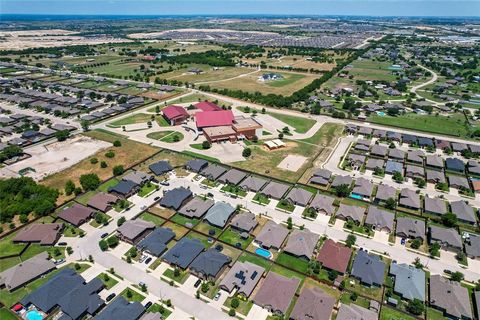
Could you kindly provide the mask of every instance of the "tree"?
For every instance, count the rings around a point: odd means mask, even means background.
[[[418,239],[420,238],[417,238],[413,239],[411,243],[411,247],[412,249],[416,249],[420,248],[420,247],[422,244],[422,240]]]
[[[121,165],[117,165],[113,167],[112,171],[113,175],[118,176],[123,174],[124,172],[124,167]]]
[[[89,121],[86,120],[82,120],[81,122],[81,126],[83,130],[84,131],[88,131],[89,129],[89,125],[90,125]]]
[[[91,158],[90,161],[91,164],[95,164],[98,163],[98,159],[94,157],[95,158]]]
[[[415,182],[419,188],[424,188],[426,185],[426,181],[424,179],[420,178],[416,178],[415,181]]]
[[[235,309],[239,306],[240,302],[239,304],[239,299],[235,297],[233,298],[232,299],[230,304],[233,309]]]
[[[443,214],[441,218],[443,225],[444,225],[448,227],[452,227],[456,226],[458,218],[457,217],[455,214],[448,212],[450,213]]]
[[[115,140],[113,143],[114,146],[116,147],[120,147],[122,145],[120,140]]]
[[[209,149],[211,146],[210,142],[206,140],[202,142],[202,148],[205,149]]]
[[[117,246],[119,242],[118,236],[114,235],[110,237],[106,240],[107,242],[109,247],[112,248]]]
[[[232,308],[228,311],[228,315],[232,317],[233,317],[237,314],[236,313],[235,309]]]
[[[246,158],[250,157],[251,155],[251,149],[249,148],[244,148],[242,152],[242,156]]]
[[[328,272],[328,276],[329,280],[333,281],[337,278],[338,274],[338,272],[334,270],[329,270]]]
[[[342,184],[340,185],[335,187],[335,194],[339,197],[346,197],[349,195],[350,191],[350,186],[346,184]]]
[[[283,133],[279,133],[278,137],[279,139],[283,139],[284,138],[284,134]]]
[[[101,161],[100,166],[102,168],[107,168],[108,166],[107,162],[103,161]]]
[[[181,273],[179,269],[177,268],[175,268],[174,271],[174,277],[177,278],[179,277]]]
[[[388,198],[385,203],[385,207],[388,209],[392,210],[395,209],[396,205],[396,200],[393,198]]]
[[[203,282],[201,285],[201,290],[203,293],[207,293],[209,289],[209,287],[208,282]]]
[[[401,173],[397,171],[395,171],[393,175],[393,180],[399,183],[403,182],[404,179]]]
[[[461,282],[464,278],[464,274],[458,271],[454,272],[452,272],[451,275],[451,279],[452,281]]]
[[[126,293],[127,298],[131,299],[133,297],[133,293],[132,292],[128,287]]]
[[[430,246],[430,250],[429,251],[431,256],[437,256],[439,255],[439,251],[441,247],[439,243],[436,242],[434,243]]]
[[[103,276],[104,281],[108,282],[110,279],[109,275],[106,273],[104,273]]]
[[[99,186],[101,182],[99,177],[95,174],[93,173],[89,173],[91,174],[84,174],[80,176],[80,183],[85,191],[91,191],[95,190]]]
[[[346,239],[346,240],[345,244],[346,242],[347,247],[353,247],[351,246],[355,245],[356,240],[356,236],[352,234],[349,234]]]
[[[100,239],[99,246],[102,251],[106,251],[108,249],[109,245],[107,242],[108,241],[106,241],[102,239],[101,241]]]
[[[293,218],[289,217],[287,219],[287,228],[290,230],[294,229],[293,228],[293,224],[292,219]]]
[[[67,140],[70,135],[70,132],[67,130],[60,130],[62,131],[58,131],[55,133],[55,137],[56,137],[58,141],[63,141]]]
[[[122,224],[126,222],[126,218],[123,216],[121,216],[117,221],[117,226],[121,226]]]
[[[73,250],[71,246],[67,246],[66,249],[66,250],[69,255],[73,254]]]
[[[425,307],[423,302],[420,300],[415,298],[415,299],[409,301],[408,305],[407,306],[407,310],[411,313],[415,315],[421,315],[424,311]]]
[[[414,266],[418,269],[423,269],[424,266],[421,262],[420,258],[418,257],[416,257],[413,263]]]
[[[105,153],[105,157],[110,158],[111,158],[115,157],[115,153],[111,150],[110,150]]]
[[[352,292],[350,296],[350,297],[352,301],[356,301],[358,297],[357,293],[353,292]]]
[[[130,264],[131,262],[132,264],[132,260],[129,254],[126,259],[126,262]]]
[[[76,187],[73,181],[72,180],[68,180],[65,184],[65,189],[64,187],[65,193],[68,197],[69,196],[75,191],[75,187]]]
[[[141,291],[143,292],[147,292],[147,287],[145,283],[142,283],[141,287]]]

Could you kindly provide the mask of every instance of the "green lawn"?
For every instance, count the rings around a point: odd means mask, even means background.
[[[0,311],[0,319],[5,320],[17,320],[18,318],[12,312],[5,308],[1,308]]]
[[[343,292],[340,298],[341,303],[349,305],[349,304],[353,303],[360,306],[368,309],[370,304],[370,300],[362,297],[357,296],[357,299],[354,301],[351,300],[352,294],[348,292]]]
[[[176,131],[167,130],[169,131],[160,131],[148,133],[147,136],[148,138],[157,140],[161,140],[166,136]]]
[[[345,280],[345,288],[351,291],[355,292],[359,295],[363,295],[364,296],[369,297],[378,301],[382,300],[382,289],[378,287],[373,286],[371,287],[367,287],[359,283],[359,281],[355,279],[351,278]],[[353,280],[353,284],[351,283]]]
[[[192,227],[197,225],[200,221],[199,219],[195,218],[190,218],[178,213],[174,215],[170,220],[183,226],[187,226],[185,225],[190,224],[192,225]]]
[[[253,239],[251,235],[246,239],[241,238],[240,233],[240,232],[236,230],[231,227],[229,227],[220,235],[219,240],[223,241],[237,248],[239,248],[243,249],[247,248]],[[241,244],[239,245],[241,246],[237,247],[237,243]]]
[[[298,273],[298,272],[287,269],[279,265],[275,264],[274,264],[271,269],[270,271],[284,276],[288,278],[293,278],[293,277],[297,278],[301,280],[305,279],[305,275]]]
[[[254,254],[253,254],[245,252],[239,256],[238,260],[242,262],[243,262],[247,261],[265,268],[265,271],[268,272],[272,265],[272,262]]]
[[[247,316],[253,305],[253,302],[249,300],[245,301],[242,299],[238,298],[239,302],[239,306],[235,309],[236,311],[237,312],[245,316]],[[224,306],[228,308],[229,310],[231,307],[231,302],[233,298],[234,297],[231,297],[227,298],[224,304]]]
[[[387,116],[383,116],[383,117],[373,114],[368,118],[368,121],[378,124],[395,126],[402,128],[447,135],[463,137],[467,137],[468,131],[467,127],[465,124],[466,119],[462,113],[456,113],[448,116],[422,115],[411,113],[395,117]]]
[[[280,200],[277,205],[276,208],[279,209],[284,210],[289,212],[293,212],[295,208],[295,205],[287,201],[284,201]]]
[[[217,238],[221,234],[222,230],[222,229],[211,225],[205,222],[201,222],[193,229],[204,234],[206,234],[212,237]],[[214,235],[210,235],[210,230],[215,230],[215,234]]]
[[[159,126],[166,127],[170,126],[170,125],[167,121],[163,116],[157,116],[155,120],[156,120],[156,121]]]
[[[5,237],[0,240],[0,257],[3,257],[11,255],[17,255],[27,246],[24,244],[15,244],[11,241],[17,235],[17,231]]]
[[[101,279],[105,286],[107,290],[108,290],[115,286],[118,282],[118,281],[109,275],[105,274],[107,273],[103,273],[96,277],[100,279]]]
[[[147,309],[147,313],[161,313],[164,319],[168,318],[168,317],[172,312],[169,310],[156,303],[152,305]]]
[[[98,187],[98,190],[102,192],[108,192],[108,189],[111,187],[113,187],[119,183],[119,180],[115,178],[113,178],[109,180],[102,184]]]
[[[302,273],[307,273],[309,263],[306,260],[298,258],[285,252],[281,252],[278,256],[276,260],[276,263],[278,263],[284,266],[295,270]]]
[[[297,133],[304,133],[308,131],[316,122],[315,120],[302,117],[295,116],[283,114],[272,112],[269,113],[269,115],[277,119],[294,128]]]
[[[158,216],[150,213],[148,212],[144,212],[138,217],[146,221],[152,222],[153,223],[157,226],[159,226],[163,224],[166,220],[161,217]]]
[[[101,227],[103,224],[97,222],[95,218],[94,218],[90,220],[90,225],[96,228]],[[109,221],[111,218],[112,217],[106,214],[101,212],[98,212],[95,214],[101,216],[104,221]]]
[[[383,306],[381,309],[380,318],[378,319],[383,320],[415,320],[416,318],[394,309],[386,306]],[[429,317],[428,317],[428,319],[433,319]]]
[[[161,140],[162,142],[171,143],[176,143],[182,140],[183,140],[184,136],[182,133],[178,132],[174,131],[176,132],[171,133],[171,134],[166,136],[162,139]]]
[[[1,272],[14,266],[22,262],[22,261],[19,256],[14,256],[16,257],[5,258],[0,260],[0,272]]]
[[[205,247],[207,249],[211,247],[213,243],[213,241],[209,241],[209,237],[206,236],[194,231],[190,231],[185,237],[189,238],[190,239],[198,239]]]
[[[178,277],[175,277],[173,269],[167,269],[162,275],[178,283],[183,284],[188,279],[189,275],[188,271],[181,271],[180,269],[180,273]]]
[[[81,195],[75,199],[75,201],[80,203],[86,206],[88,202],[96,193],[95,191],[90,191]]]
[[[246,191],[239,187],[234,185],[228,184],[221,188],[221,191],[229,193],[234,194],[240,197],[245,197],[247,193]]]
[[[134,302],[140,302],[144,300],[146,298],[143,295],[137,292],[130,288],[125,288],[120,294],[120,296],[124,297],[127,301]],[[131,297],[129,297],[127,296],[127,292],[129,289],[132,294]]]
[[[210,162],[215,162],[219,163],[220,161],[216,158],[212,157],[197,153],[189,151],[183,151],[184,154],[190,156],[194,158],[202,159],[206,160]]]
[[[427,319],[430,320],[442,320],[446,319],[443,315],[441,311],[438,310],[431,307],[429,307],[425,310],[427,310]]]
[[[270,199],[266,196],[260,193],[257,193],[251,201],[258,202],[259,204],[266,205],[270,203]]]
[[[143,185],[138,193],[139,196],[141,197],[145,197],[149,194],[156,189],[156,185],[152,183],[145,183],[147,184]]]

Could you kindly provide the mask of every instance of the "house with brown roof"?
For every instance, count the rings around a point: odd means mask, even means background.
[[[61,235],[63,228],[63,224],[59,223],[49,223],[43,224],[37,223],[39,224],[32,224],[20,230],[17,234],[13,239],[13,243],[37,243],[41,245],[53,245],[57,242]]]
[[[432,275],[430,278],[430,305],[437,309],[442,311],[448,317],[456,319],[473,319],[468,289],[464,287],[458,282],[452,281],[445,278],[440,275]]]
[[[340,204],[339,208],[336,213],[336,217],[347,221],[352,220],[358,223],[362,223],[365,211],[365,208],[363,207],[351,205],[347,205],[342,203],[343,204]]]
[[[261,246],[265,248],[270,248],[279,249],[289,233],[288,229],[281,225],[276,223],[273,221],[269,220],[264,226],[260,233],[255,237],[254,241]]]
[[[231,220],[230,226],[231,224],[232,228],[234,228],[240,231],[249,233],[254,230],[257,225],[258,225],[258,221],[256,219],[256,215],[250,212],[243,212],[238,214]]]
[[[140,219],[134,220],[128,220],[123,224],[117,228],[117,232],[122,240],[131,244],[137,243],[145,237],[149,233],[155,228],[155,224],[151,222]]]
[[[297,257],[304,258],[302,259],[310,260],[310,258],[313,254],[317,243],[319,239],[319,235],[305,230],[294,230],[290,235],[288,239],[287,243],[283,251]]]
[[[310,208],[314,209],[318,212],[320,212],[327,215],[331,215],[333,214],[335,210],[335,206],[333,205],[335,200],[335,198],[318,193],[314,198],[310,204]]]
[[[112,207],[116,204],[119,199],[119,198],[112,194],[101,192],[100,192],[96,194],[88,201],[87,205],[92,208],[101,211],[105,213],[106,212],[112,209]]]
[[[397,191],[394,187],[384,184],[379,184],[377,187],[377,191],[375,197],[375,201],[377,202],[386,201],[391,198],[396,200],[396,195]]]
[[[91,218],[96,211],[80,204],[75,203],[74,205],[65,209],[59,213],[58,217],[72,224],[77,227],[81,225]]]
[[[327,239],[324,243],[319,252],[317,259],[322,265],[322,267],[339,272],[339,273],[344,274],[347,270],[350,259],[352,253],[352,249],[347,247],[340,243],[337,243],[330,239]]]
[[[260,288],[256,294],[253,300],[256,304],[271,311],[273,314],[284,315],[293,299],[296,291],[300,283],[300,280],[294,277],[290,278],[280,275],[274,272],[269,272],[263,281]]]
[[[374,227],[372,228],[379,231],[385,231],[389,233],[393,230],[394,221],[395,217],[394,213],[384,210],[380,209],[375,206],[370,206],[368,210],[367,216],[364,224]]]
[[[337,299],[327,294],[318,287],[309,288],[305,286],[300,293],[292,312],[290,315],[290,319],[297,320],[303,320],[307,319],[312,320],[329,320],[335,304]]]
[[[351,303],[350,305],[345,304],[341,304],[341,305],[337,314],[337,320],[351,320],[355,319],[364,320],[378,320],[378,314],[373,311],[359,306],[355,304]]]

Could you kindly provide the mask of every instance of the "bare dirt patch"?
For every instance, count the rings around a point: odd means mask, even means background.
[[[308,158],[303,156],[297,155],[288,155],[279,163],[277,167],[286,170],[295,172],[299,170],[303,165],[304,163]]]

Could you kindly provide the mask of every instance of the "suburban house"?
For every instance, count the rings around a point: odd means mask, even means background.
[[[356,278],[363,284],[369,286],[382,286],[384,282],[385,267],[386,266],[379,256],[370,254],[363,250],[359,250],[354,260],[351,272],[351,276]]]
[[[163,117],[167,120],[169,124],[173,126],[182,124],[184,122],[189,118],[189,114],[188,113],[183,107],[174,105],[169,105],[161,110]]]
[[[390,150],[385,146],[374,144],[376,145],[373,145],[370,151],[370,155],[372,155],[377,156],[382,158],[386,156],[388,154],[388,150]]]
[[[208,198],[204,199],[199,197],[195,197],[187,203],[181,207],[178,211],[178,213],[190,218],[200,218],[215,204],[214,200]]]
[[[300,280],[295,277],[289,278],[278,274],[274,272],[269,272],[263,281],[260,288],[253,299],[254,303],[270,311],[275,314],[284,315],[286,312],[291,302],[300,283]]]
[[[147,183],[153,180],[155,176],[139,171],[133,171],[126,175],[121,179],[124,181],[130,181],[134,183],[139,186],[142,186]]]
[[[440,275],[432,275],[430,278],[430,305],[443,312],[445,316],[456,319],[473,319],[468,289],[464,287],[458,282],[452,281],[445,278]]]
[[[95,317],[96,320],[109,320],[118,318],[120,314],[122,319],[123,320],[136,320],[140,318],[145,311],[145,307],[139,302],[129,302],[121,296],[119,296],[106,306],[104,310]]]
[[[348,162],[349,165],[355,169],[360,168],[364,165],[366,160],[366,156],[352,153],[353,154],[349,154],[347,158]]]
[[[176,243],[174,247],[173,247],[164,254],[162,258],[164,260],[173,266],[177,266],[182,269],[186,269],[192,262],[205,248],[203,244],[197,239],[191,239],[184,237]]]
[[[136,219],[134,220],[128,220],[121,225],[121,226],[117,228],[117,232],[121,240],[131,244],[136,244],[155,228],[155,224],[151,222],[140,219]]]
[[[451,228],[444,228],[433,225],[429,227],[429,238],[430,244],[435,243],[439,243],[443,249],[448,251],[459,252],[463,251],[462,241],[461,237],[455,229]]]
[[[310,183],[317,184],[317,185],[326,186],[329,184],[332,174],[332,172],[328,170],[324,169],[317,169],[313,174],[311,178],[310,179]]]
[[[451,171],[463,173],[465,170],[465,165],[463,161],[457,158],[447,158],[445,161],[446,170]]]
[[[197,173],[199,173],[205,169],[208,165],[208,161],[201,159],[192,159],[194,160],[190,160],[186,163],[185,168],[190,171]]]
[[[424,152],[423,152],[419,150],[409,150],[407,153],[407,161],[419,164],[423,164],[423,159],[425,155]]]
[[[416,219],[408,217],[398,217],[396,227],[396,235],[402,238],[407,239],[414,239],[418,238],[425,242],[426,239],[425,222],[424,220]]]
[[[353,179],[351,176],[347,175],[346,176],[336,175],[331,185],[333,188],[343,185],[347,185],[349,188],[353,181]]]
[[[63,228],[63,224],[59,223],[46,223],[44,224],[36,223],[27,226],[21,229],[12,240],[13,243],[37,243],[41,245],[53,245],[57,242],[61,235]]]
[[[443,159],[440,156],[436,155],[428,155],[427,154],[425,163],[427,167],[430,167],[438,169],[443,169],[444,165]]]
[[[156,175],[159,176],[164,174],[173,170],[173,168],[169,163],[168,161],[162,160],[149,165],[149,169]]]
[[[88,315],[92,316],[96,314],[105,303],[98,294],[105,286],[100,278],[95,278],[87,284],[84,278],[76,273],[73,269],[67,268],[61,270],[54,276],[41,286],[23,298],[20,302],[23,306],[33,305],[38,309],[48,314],[56,308],[62,311],[64,319],[79,319]]]
[[[387,201],[390,198],[395,200],[397,197],[396,195],[397,191],[395,188],[385,184],[379,184],[377,187],[377,191],[375,197],[375,202]]]
[[[170,190],[165,193],[160,201],[160,205],[166,208],[172,209],[173,210],[177,210],[189,201],[190,201],[193,196],[193,194],[190,190],[183,187],[178,187]]]
[[[410,189],[405,188],[401,190],[399,200],[399,205],[406,208],[414,210],[419,210],[421,207],[420,196],[414,191]]]
[[[309,206],[318,212],[320,212],[327,215],[331,215],[334,213],[335,209],[334,202],[335,202],[335,198],[317,193],[314,198],[311,202]]]
[[[290,187],[286,184],[281,183],[274,181],[270,181],[263,189],[261,192],[264,196],[278,200],[282,198],[289,188]]]
[[[372,158],[368,158],[366,164],[366,169],[369,170],[374,171],[378,169],[384,170],[383,169],[385,165],[385,160],[381,159]]]
[[[222,228],[226,225],[231,216],[235,213],[236,209],[228,203],[224,202],[217,202],[208,210],[204,218],[208,223],[212,225],[217,227]]]
[[[84,206],[80,204],[75,203],[74,205],[65,209],[59,213],[58,217],[67,222],[77,227],[81,225],[91,218],[95,212],[95,210]]]
[[[260,233],[255,237],[254,241],[261,246],[268,249],[273,248],[278,250],[286,238],[289,232],[287,228],[270,220],[264,225],[264,226]]]
[[[224,174],[227,170],[223,167],[216,164],[211,164],[201,171],[201,174],[208,179],[212,181],[216,181],[220,176]]]
[[[237,290],[236,294],[242,295],[247,298],[249,297],[262,277],[265,269],[257,265],[247,261],[243,262],[239,261],[236,261],[232,268],[228,272],[225,276],[220,283],[220,288],[230,293],[234,290]]]
[[[285,198],[287,201],[295,205],[306,207],[308,203],[312,197],[313,196],[311,192],[304,189],[300,187],[295,187],[290,190],[290,191]]]
[[[450,202],[451,212],[457,216],[457,218],[463,222],[474,224],[477,222],[476,217],[474,209],[466,202],[462,200]]]
[[[269,181],[265,179],[251,175],[241,182],[239,186],[243,189],[249,191],[253,192],[257,192],[261,190],[268,182]]]
[[[446,181],[444,173],[441,171],[431,170],[427,169],[426,172],[426,180],[427,182],[436,184],[439,183],[445,183]]]
[[[137,249],[143,252],[146,252],[154,256],[158,257],[162,255],[167,249],[167,244],[175,238],[175,233],[169,228],[157,227],[137,244]]]
[[[405,176],[412,179],[424,179],[425,175],[424,168],[419,166],[407,164],[405,172]]]
[[[56,268],[55,263],[51,260],[49,260],[49,256],[47,252],[43,252],[30,258],[0,273],[0,288],[5,287],[10,292],[15,290],[38,278]]]
[[[468,181],[466,177],[462,176],[450,175],[449,177],[448,175],[448,180],[450,187],[458,189],[470,189],[470,186]]]
[[[469,233],[468,237],[467,238],[466,237],[464,242],[466,255],[470,258],[473,259],[478,259],[480,256],[480,236],[478,235]],[[480,307],[480,305],[477,306]]]
[[[228,171],[219,178],[218,181],[225,184],[237,185],[245,178],[247,174],[244,172],[237,169],[231,169]]]
[[[249,233],[253,231],[258,224],[258,222],[256,219],[256,215],[250,212],[242,212],[238,214],[232,219],[230,224],[232,228],[233,228],[240,231],[241,232],[245,232]]]
[[[341,203],[336,213],[336,217],[347,221],[352,220],[358,223],[362,223],[365,212],[365,208],[363,207],[352,205],[348,205]]]
[[[350,259],[352,253],[352,249],[345,246],[328,238],[320,249],[318,254],[317,259],[322,265],[322,267],[332,270],[336,271],[341,274],[344,274],[347,270]]]
[[[393,175],[396,172],[403,174],[403,163],[397,162],[399,161],[388,160],[385,167],[385,173]]]
[[[380,231],[385,231],[389,233],[393,231],[394,225],[395,214],[391,212],[384,210],[380,209],[375,206],[370,206],[368,209],[367,216],[365,222],[366,225],[370,225],[374,229]]]
[[[374,184],[368,180],[363,178],[358,178],[355,182],[354,188],[353,188],[352,192],[352,196],[355,197],[359,197],[365,200],[369,201],[372,195],[374,187]]]
[[[90,207],[96,210],[104,212],[110,211],[117,202],[119,198],[112,194],[107,193],[103,192],[99,192],[90,198],[87,204]]]
[[[333,297],[327,294],[319,288],[315,287],[312,288],[304,287],[301,292],[290,315],[290,319],[297,320],[303,320],[307,319],[316,320],[329,320],[334,307],[336,303],[336,299]]]
[[[369,320],[378,320],[378,313],[375,312],[352,303],[350,304],[344,304],[342,303],[338,311],[336,319],[339,320],[350,320],[354,319]]]
[[[189,270],[198,277],[203,279],[207,281],[214,281],[217,277],[225,268],[231,261],[230,257],[223,254],[212,248],[199,254],[191,264]]]
[[[405,153],[404,151],[400,149],[394,148],[395,149],[391,149],[388,156],[393,159],[402,160],[402,162],[405,158]]]
[[[425,301],[425,273],[423,270],[407,264],[402,264],[392,263],[391,265],[389,274],[395,277],[394,292],[404,298],[408,300],[412,300],[417,299],[421,301]]]
[[[283,251],[297,257],[302,258],[309,261],[314,252],[317,243],[319,239],[319,235],[305,230],[298,230],[296,229],[289,235],[287,243]]]
[[[447,213],[447,207],[446,203],[443,199],[439,198],[429,198],[427,195],[424,199],[424,212],[429,213],[437,215],[442,215],[446,213]]]
[[[131,196],[137,192],[140,188],[140,186],[134,182],[129,180],[121,180],[119,183],[111,187],[109,187],[108,192],[120,198],[125,199]]]

